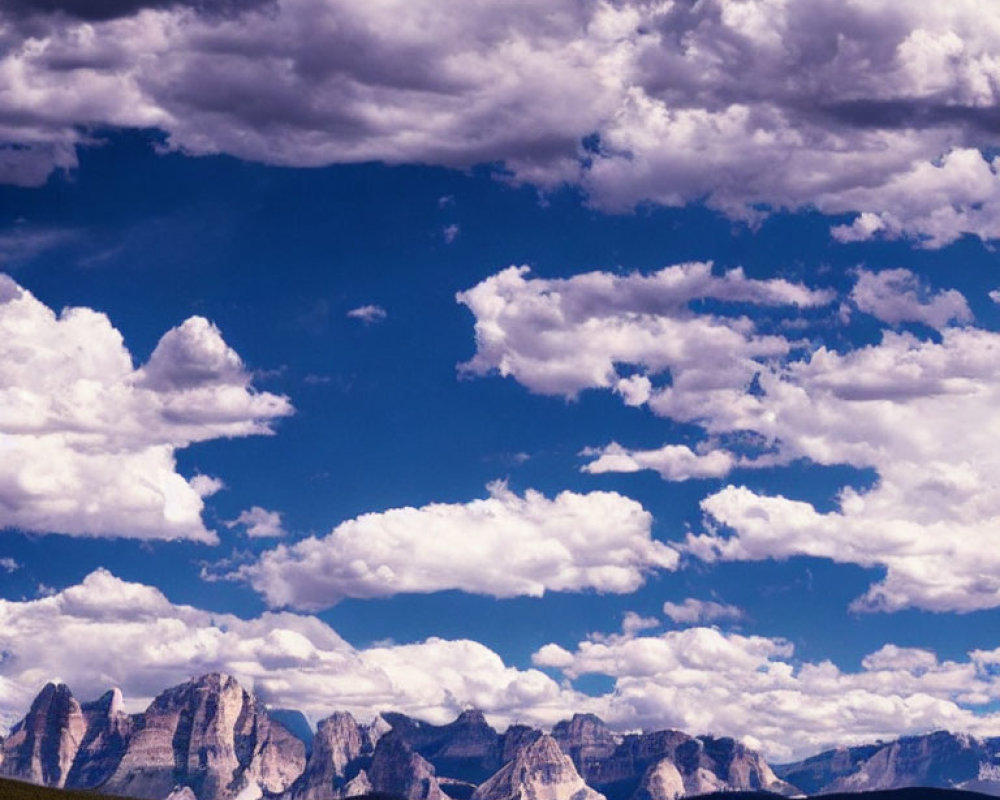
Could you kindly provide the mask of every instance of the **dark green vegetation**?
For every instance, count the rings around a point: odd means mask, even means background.
[[[115,800],[110,795],[99,795],[91,791],[59,789],[49,788],[7,778],[0,778],[0,800]]]
[[[954,789],[911,787],[897,789],[855,793],[834,793],[813,796],[824,800],[997,800],[994,796],[980,793]],[[763,792],[722,792],[686,798],[684,800],[773,800],[779,796],[771,793]]]

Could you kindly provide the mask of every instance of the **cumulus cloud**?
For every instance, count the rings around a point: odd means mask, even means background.
[[[370,324],[384,320],[387,316],[386,310],[380,306],[368,304],[352,309],[346,313],[349,318],[360,320],[366,324]]]
[[[93,699],[112,685],[122,687],[131,710],[142,710],[160,690],[199,674],[216,670],[234,674],[274,705],[301,709],[315,720],[335,710],[349,710],[365,720],[382,710],[399,710],[443,724],[470,704],[484,709],[498,725],[520,720],[548,726],[570,713],[577,701],[586,709],[593,701],[566,689],[539,670],[510,668],[495,652],[475,641],[431,639],[413,644],[355,649],[321,620],[309,615],[270,612],[249,620],[172,603],[155,587],[123,581],[100,568],[75,585],[41,599],[23,602],[0,600],[0,651],[5,653],[0,680],[0,720],[11,722],[27,710],[33,694],[52,678],[64,680],[81,699]]]
[[[721,632],[713,628],[694,627],[646,636],[592,636],[571,650],[555,644],[544,645],[533,656],[534,665],[557,670],[570,679],[593,673],[614,678],[614,689],[604,696],[606,717],[616,726],[639,728],[675,728],[691,732],[741,737],[776,761],[806,756],[826,747],[862,743],[943,728],[985,735],[1000,733],[1000,715],[981,710],[1000,695],[1000,685],[989,667],[997,658],[996,652],[974,651],[963,661],[939,661],[933,652],[887,645],[864,659],[860,671],[844,671],[829,662],[797,662],[792,644],[780,639]]]
[[[286,398],[254,391],[240,359],[225,343],[218,329],[205,318],[193,317],[164,334],[147,363],[136,369],[119,333],[104,314],[85,308],[67,308],[57,315],[9,277],[0,277],[0,527],[85,536],[122,536],[151,539],[190,539],[213,543],[217,537],[201,522],[202,498],[222,487],[219,480],[197,475],[189,481],[176,472],[174,452],[197,441],[269,433],[271,421],[292,411]]]
[[[248,581],[271,605],[315,609],[333,605],[346,597],[371,598],[410,592],[431,592],[454,589],[497,597],[540,596],[547,591],[577,591],[587,589],[615,593],[629,593],[643,584],[647,572],[676,568],[679,556],[673,548],[650,538],[652,516],[637,502],[614,492],[561,493],[552,499],[530,489],[521,497],[499,482],[489,485],[490,497],[463,504],[434,504],[369,513],[342,523],[324,538],[313,537],[263,553],[257,562],[243,567],[231,576]]]
[[[582,467],[582,471],[594,474],[612,472],[627,473],[648,469],[655,470],[667,481],[683,481],[695,478],[722,477],[729,473],[738,461],[733,455],[723,450],[712,450],[700,455],[685,445],[665,445],[659,449],[644,451],[627,449],[613,442],[603,448],[585,450],[584,455],[594,455],[598,457]]]
[[[687,598],[681,603],[665,602],[663,606],[663,613],[675,623],[687,625],[724,620],[741,620],[745,614],[739,607],[712,601],[705,601],[694,598]]]
[[[710,523],[705,534],[689,536],[689,551],[708,559],[758,559],[808,555],[885,569],[886,576],[853,604],[857,610],[894,610],[910,606],[940,611],[967,611],[1000,605],[1000,585],[993,545],[1000,502],[992,477],[999,468],[997,438],[1000,433],[989,421],[1000,396],[997,367],[1000,344],[999,334],[972,328],[946,328],[940,342],[925,341],[908,334],[885,333],[880,343],[842,354],[821,347],[807,359],[786,365],[782,372],[762,372],[763,393],[753,413],[730,417],[725,423],[755,430],[777,445],[786,458],[802,457],[819,464],[843,464],[876,470],[879,479],[868,491],[842,488],[837,509],[824,514],[800,499],[760,494],[744,487],[729,486],[701,501]]]
[[[259,506],[253,506],[249,509],[242,511],[236,519],[225,523],[229,527],[243,526],[247,536],[254,538],[268,538],[281,537],[285,535],[281,513],[267,510]]]
[[[751,303],[766,306],[804,308],[822,306],[832,301],[833,293],[813,290],[782,279],[757,280],[746,277],[740,268],[713,276],[711,264],[697,262],[668,267],[649,275],[590,272],[563,279],[531,278],[527,267],[510,267],[456,296],[475,316],[476,354],[460,368],[466,373],[511,375],[534,392],[574,397],[585,388],[616,389],[631,405],[647,401],[652,388],[642,373],[657,374],[671,369],[675,383],[716,384],[722,381],[749,384],[753,378],[752,359],[786,355],[790,345],[783,337],[759,334],[748,316],[697,313],[690,308],[691,301],[707,299],[724,303]],[[641,368],[640,376],[620,374],[619,363]]]
[[[956,290],[931,291],[914,273],[905,269],[888,269],[876,273],[863,270],[858,270],[857,281],[850,295],[851,299],[860,310],[892,325],[904,322],[918,322],[940,329],[955,322],[962,323],[972,322],[973,315],[964,296]]]
[[[509,375],[534,392],[572,396],[587,388],[618,392],[626,404],[646,406],[656,414],[700,429],[703,437],[693,446],[671,442],[657,450],[630,450],[615,444],[584,452],[597,457],[583,468],[592,473],[653,469],[669,480],[724,476],[734,467],[762,469],[801,460],[818,465],[845,465],[877,473],[876,483],[866,491],[844,487],[835,509],[826,513],[795,497],[768,496],[731,484],[704,499],[705,531],[688,536],[686,551],[706,560],[754,560],[804,555],[884,569],[887,574],[853,605],[858,610],[894,610],[910,606],[940,611],[1000,607],[1000,566],[993,543],[1000,501],[993,477],[1000,468],[1000,431],[991,421],[1000,398],[1000,334],[956,322],[972,321],[967,302],[957,291],[933,291],[904,270],[860,271],[851,297],[857,306],[886,322],[919,321],[940,329],[939,338],[925,339],[908,332],[884,331],[880,342],[855,349],[797,346],[782,337],[762,334],[749,318],[723,315],[725,301],[708,311],[694,311],[687,303],[695,297],[805,307],[832,302],[832,296],[799,285],[714,277],[705,265],[683,265],[645,277],[589,273],[564,280],[530,279],[523,269],[506,269],[458,296],[476,314],[476,354],[463,368],[470,372]]]
[[[582,187],[592,203],[606,209],[628,209],[645,200],[673,206],[699,200],[738,219],[757,220],[770,208],[807,208],[856,217],[833,231],[842,242],[877,236],[906,236],[937,247],[965,234],[996,239],[1000,185],[995,161],[982,155],[996,146],[997,28],[984,23],[983,0],[955,0],[946,4],[818,0],[807,5],[769,0],[713,0],[696,3],[597,2],[475,3],[445,12],[432,0],[382,4],[297,0],[236,4],[229,0],[116,0],[112,3],[21,0],[6,6],[0,74],[8,88],[0,102],[0,177],[38,186],[53,168],[72,168],[90,126],[157,127],[167,132],[169,147],[193,154],[224,152],[244,159],[298,166],[377,160],[462,166],[502,162],[506,174],[548,189],[568,182]]]
[[[31,601],[0,600],[0,648],[5,654],[0,680],[0,720],[10,723],[26,711],[35,692],[55,677],[67,682],[80,699],[94,698],[111,686],[121,686],[130,710],[140,710],[164,688],[210,670],[232,673],[274,706],[300,708],[315,721],[335,710],[348,710],[366,721],[379,711],[397,710],[442,724],[470,705],[482,708],[496,727],[517,721],[547,727],[577,711],[597,713],[621,730],[677,728],[691,732],[741,736],[775,760],[803,756],[827,746],[945,728],[992,736],[1000,732],[1000,714],[976,712],[1000,697],[999,651],[975,650],[964,660],[941,661],[930,651],[888,645],[865,658],[859,671],[843,671],[829,662],[800,662],[788,641],[695,627],[641,636],[649,620],[626,618],[622,633],[592,636],[572,649],[549,643],[532,656],[536,668],[516,669],[476,641],[433,638],[414,643],[355,648],[315,616],[271,612],[249,619],[173,604],[155,587],[124,581],[99,568],[79,584]],[[613,678],[614,688],[599,696],[586,696],[538,669],[557,670],[570,680],[589,673]]]
[[[21,568],[21,564],[11,557],[0,558],[0,569],[8,573],[14,572]]]

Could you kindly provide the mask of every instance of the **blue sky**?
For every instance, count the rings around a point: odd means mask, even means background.
[[[0,719],[15,720],[46,679],[63,678],[84,698],[119,683],[137,710],[162,687],[213,668],[234,672],[275,705],[301,707],[314,719],[344,707],[364,717],[390,707],[440,722],[475,704],[499,727],[518,719],[543,725],[591,709],[620,729],[666,727],[744,737],[777,761],[832,745],[945,727],[998,735],[1000,565],[993,553],[1000,513],[996,471],[1000,299],[996,262],[1000,193],[995,158],[996,12],[971,0],[940,11],[887,0],[862,11],[844,0],[823,0],[809,17],[795,4],[737,0],[692,4],[477,4],[446,15],[433,3],[278,2],[232,14],[203,3],[66,7],[23,0],[1,17],[8,91],[0,99],[0,498]]]

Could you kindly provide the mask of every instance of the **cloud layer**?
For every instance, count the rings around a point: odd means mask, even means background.
[[[171,603],[156,587],[122,581],[105,570],[96,570],[78,584],[46,598],[21,602],[0,599],[0,721],[9,722],[26,711],[32,696],[48,679],[61,678],[83,699],[93,699],[112,685],[122,687],[132,710],[141,710],[160,690],[198,674],[218,670],[233,673],[275,705],[300,709],[317,719],[339,708],[369,719],[380,710],[401,710],[438,722],[447,721],[469,704],[477,705],[500,720],[522,719],[550,725],[571,709],[577,696],[538,670],[518,670],[505,665],[496,653],[475,641],[430,639],[414,644],[356,650],[317,617],[273,612],[248,620]]]
[[[280,545],[230,577],[246,580],[273,605],[315,610],[333,605],[346,597],[371,598],[410,592],[423,593],[454,589],[497,597],[540,596],[547,591],[593,590],[624,594],[641,587],[647,573],[659,569],[674,569],[680,559],[676,550],[651,538],[652,516],[638,503],[614,492],[561,493],[551,500],[531,489],[520,497],[499,482],[489,485],[490,497],[463,504],[438,503],[418,508],[407,507],[366,514],[340,524],[324,538],[309,537],[290,546]]]
[[[57,0],[20,0],[6,10],[0,76],[7,87],[0,106],[0,180],[36,186],[55,168],[72,168],[89,126],[156,127],[168,132],[170,147],[192,154],[223,153],[258,161],[299,166],[372,160],[460,165],[502,162],[514,178],[549,188],[567,182],[582,186],[596,206],[623,210],[647,200],[672,206],[702,200],[736,218],[758,219],[764,207],[818,208],[827,214],[858,214],[833,232],[843,242],[879,236],[911,236],[929,246],[940,246],[964,234],[996,239],[1000,185],[995,162],[981,153],[996,146],[999,31],[986,0],[918,4],[902,0],[816,0],[807,7],[787,0],[712,0],[695,4],[556,0],[532,3],[481,2],[443,11],[433,0],[369,3],[292,0],[234,5],[228,1],[68,4]]]
[[[837,510],[823,514],[805,501],[728,486],[704,499],[705,532],[688,537],[687,551],[707,560],[749,560],[806,555],[885,569],[887,575],[854,605],[860,610],[896,610],[910,605],[937,611],[963,611],[1000,606],[1000,563],[994,555],[1000,496],[993,477],[1000,468],[1000,430],[991,421],[1000,398],[1000,334],[975,327],[965,298],[954,290],[934,291],[905,269],[859,273],[849,299],[856,308],[892,325],[914,322],[940,329],[940,334],[923,338],[909,331],[885,330],[879,343],[840,351],[763,333],[751,318],[699,311],[690,302],[702,298],[776,306],[791,303],[799,307],[831,303],[832,295],[781,282],[749,280],[734,273],[712,277],[706,265],[681,265],[647,276],[589,273],[557,281],[529,277],[523,269],[508,268],[458,296],[476,315],[476,355],[462,368],[471,372],[508,374],[534,392],[572,396],[587,388],[616,391],[628,405],[644,405],[660,416],[699,427],[703,435],[692,445],[672,442],[653,450],[629,449],[614,443],[584,452],[594,459],[583,468],[592,473],[655,470],[668,480],[724,477],[736,467],[762,469],[801,460],[820,465],[846,465],[878,474],[870,490],[842,489]]]
[[[614,678],[614,690],[606,696],[608,717],[618,725],[649,728],[670,727],[688,731],[741,736],[776,761],[802,757],[827,747],[863,743],[942,728],[994,736],[1000,728],[1000,715],[972,710],[994,701],[1000,692],[995,676],[996,652],[974,651],[963,661],[940,661],[932,651],[887,645],[865,658],[860,671],[843,671],[829,661],[796,663],[793,645],[781,639],[726,633],[714,628],[695,627],[648,635],[591,636],[571,651],[550,643],[533,655],[535,665],[559,670],[570,679],[594,673]]]
[[[931,651],[887,645],[866,658],[858,672],[842,671],[829,662],[796,663],[792,646],[779,639],[738,635],[703,626],[642,635],[658,622],[627,614],[623,633],[592,636],[570,651],[553,643],[541,647],[533,657],[537,668],[519,669],[506,664],[496,653],[476,641],[431,639],[416,643],[354,648],[315,616],[269,612],[250,620],[171,603],[157,588],[121,580],[99,569],[76,585],[35,601],[0,600],[0,719],[8,724],[26,711],[32,696],[48,679],[61,678],[83,699],[94,698],[111,686],[122,686],[130,708],[140,711],[161,689],[203,672],[218,670],[234,674],[275,706],[302,709],[315,720],[335,710],[348,710],[365,720],[382,710],[396,709],[442,724],[471,704],[484,710],[493,724],[502,728],[515,721],[547,727],[579,710],[597,713],[622,730],[672,727],[696,733],[744,736],[774,759],[805,755],[824,746],[946,727],[984,734],[1000,732],[1000,721],[994,713],[978,716],[972,711],[1000,697],[995,668],[1000,661],[998,651],[974,651],[963,661],[940,661]],[[538,668],[555,671],[570,679],[587,674],[608,675],[616,682],[613,690],[598,696],[584,695]]]
[[[292,412],[286,397],[252,391],[250,377],[236,353],[226,345],[217,328],[204,318],[193,317],[164,334],[146,365],[136,369],[119,333],[105,315],[86,308],[67,308],[57,315],[7,276],[0,275],[0,527],[84,536],[120,536],[151,539],[189,539],[213,543],[217,537],[201,522],[202,498],[222,487],[221,481],[198,475],[189,480],[176,473],[174,451],[197,441],[270,433],[270,421]]]

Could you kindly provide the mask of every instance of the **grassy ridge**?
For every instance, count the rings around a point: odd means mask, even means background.
[[[114,800],[110,795],[99,795],[91,791],[60,789],[55,789],[6,778],[0,778],[0,800],[99,800]]]

